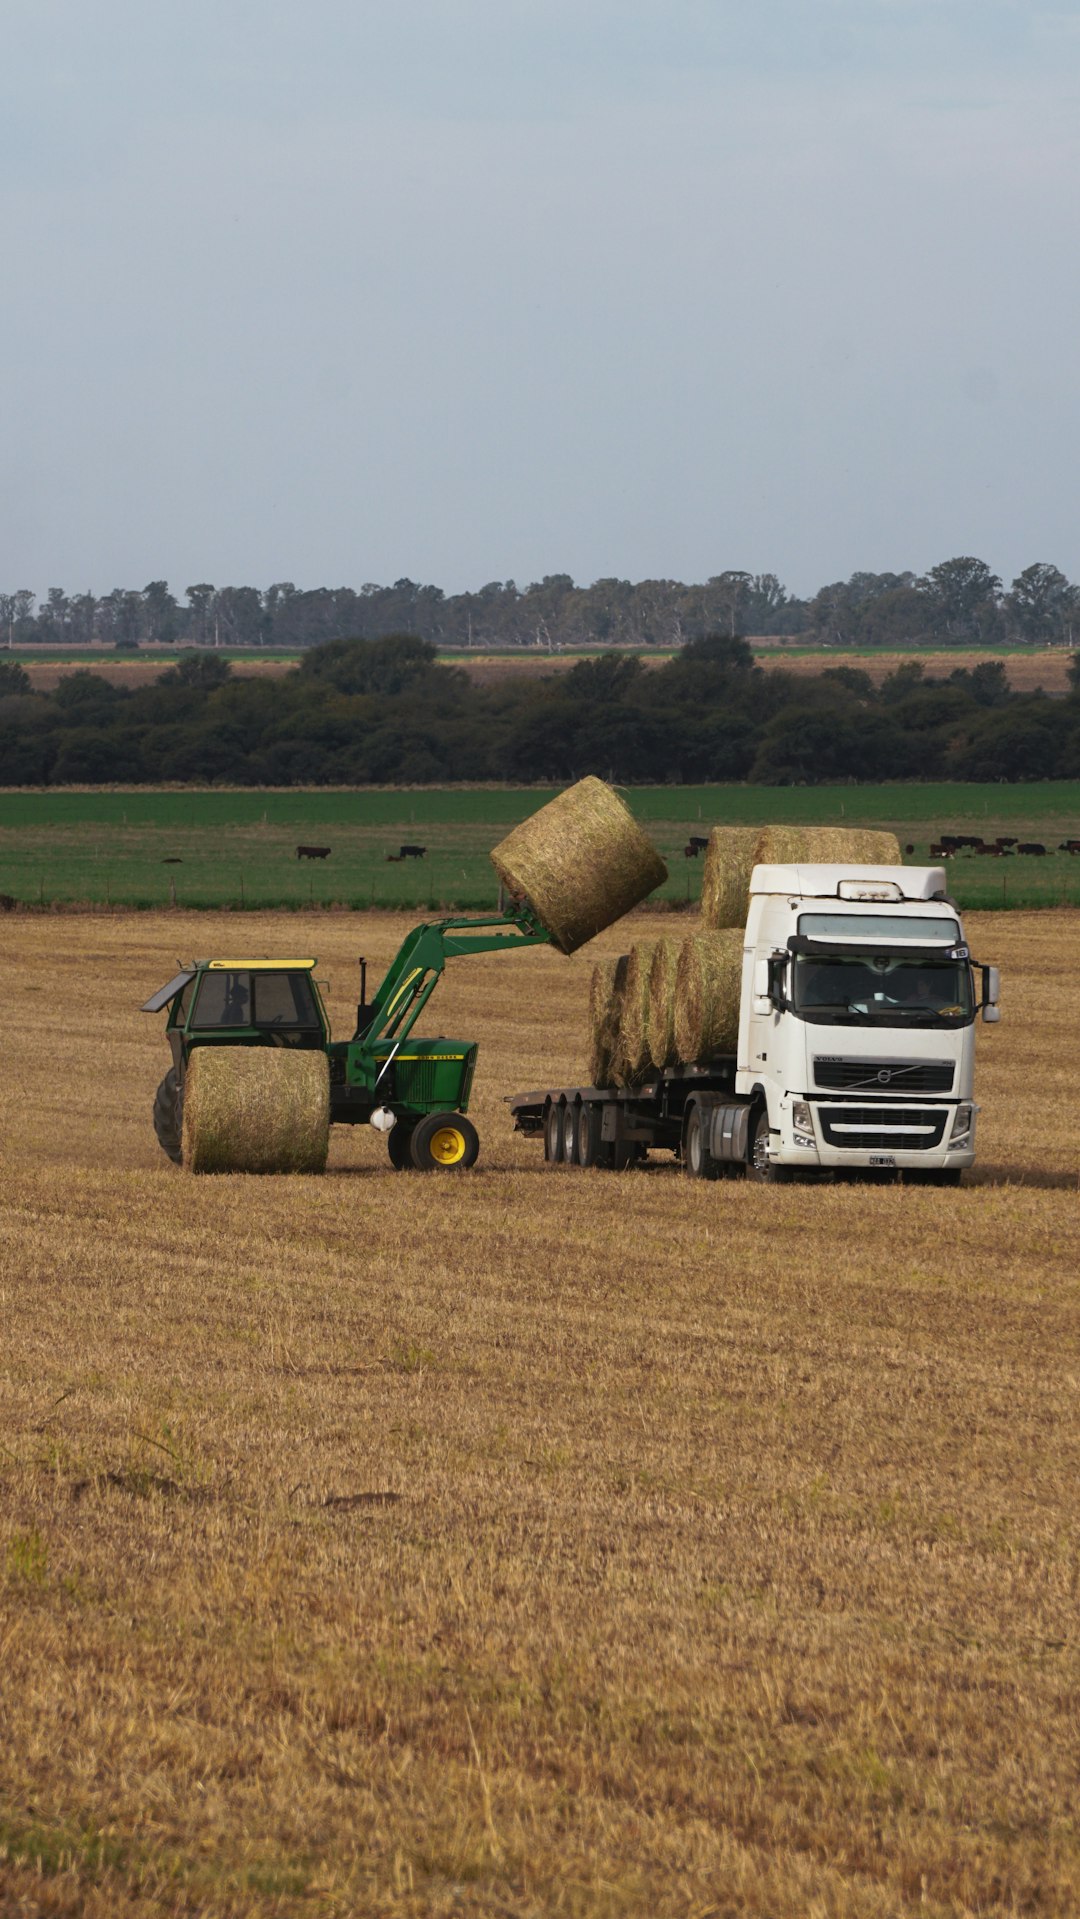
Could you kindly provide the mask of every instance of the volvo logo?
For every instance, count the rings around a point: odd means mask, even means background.
[[[886,1085],[891,1083],[892,1075],[892,1070],[887,1068],[878,1071],[876,1076],[879,1084]]]

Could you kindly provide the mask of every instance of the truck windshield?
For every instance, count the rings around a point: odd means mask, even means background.
[[[900,958],[876,954],[846,954],[827,957],[800,955],[794,957],[792,998],[795,1013],[816,1024],[945,1027],[965,1025],[975,1018],[970,970],[967,962],[955,959]]]
[[[255,972],[222,969],[203,973],[191,1026],[199,1031],[219,1027],[276,1027],[320,1029],[320,1021],[309,976],[306,972]]]

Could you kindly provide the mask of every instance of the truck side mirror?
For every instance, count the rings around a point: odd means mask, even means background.
[[[988,1023],[996,1023],[1000,1021],[1001,1014],[998,1002],[1000,995],[1000,970],[995,966],[983,967],[982,1019]]]
[[[772,1012],[774,1003],[773,999],[770,963],[767,958],[759,958],[754,961],[753,980],[753,1011],[755,1015],[764,1016]]]

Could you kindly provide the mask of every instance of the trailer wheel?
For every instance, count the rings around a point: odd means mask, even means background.
[[[544,1159],[550,1164],[561,1164],[563,1157],[563,1125],[561,1105],[553,1100],[547,1106],[544,1116]]]
[[[778,1184],[787,1182],[791,1169],[774,1165],[769,1156],[770,1127],[767,1107],[760,1106],[753,1122],[751,1138],[750,1159],[746,1169],[746,1178],[759,1183]]]
[[[578,1148],[581,1118],[581,1107],[578,1101],[566,1101],[562,1111],[562,1160],[568,1165],[576,1165],[578,1161]]]
[[[395,1170],[405,1170],[412,1167],[411,1142],[414,1127],[399,1119],[387,1136],[387,1146],[389,1159]]]
[[[171,1066],[156,1091],[153,1107],[153,1121],[156,1137],[163,1150],[174,1163],[182,1165],[182,1122],[183,1090],[175,1068]]]
[[[413,1129],[409,1144],[412,1165],[418,1170],[462,1171],[474,1166],[479,1150],[479,1139],[475,1128],[468,1119],[457,1113],[438,1112],[425,1115]]]
[[[577,1164],[584,1169],[595,1166],[601,1162],[601,1130],[602,1116],[600,1104],[594,1101],[582,1103],[577,1130]]]
[[[684,1169],[688,1176],[699,1179],[717,1179],[723,1170],[708,1148],[706,1121],[699,1106],[694,1105],[687,1120],[684,1157]]]

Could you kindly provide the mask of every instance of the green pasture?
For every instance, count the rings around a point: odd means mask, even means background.
[[[72,790],[0,793],[0,892],[35,906],[87,904],[148,908],[383,906],[425,911],[491,909],[498,894],[487,851],[504,833],[553,795],[554,788],[458,788],[443,789],[201,790]],[[780,788],[753,786],[641,787],[625,795],[670,864],[670,878],[657,896],[678,904],[694,903],[700,894],[702,862],[683,857],[686,840],[718,823],[832,823],[893,828],[915,863],[927,862],[929,843],[941,830],[1035,840],[1055,849],[1048,857],[999,860],[963,856],[950,863],[950,884],[961,905],[974,908],[1080,904],[1080,860],[1055,851],[1061,839],[1080,836],[1080,781],[1016,785],[901,785]],[[297,844],[330,845],[325,861],[297,861]],[[395,861],[402,842],[426,846],[424,860]]]

